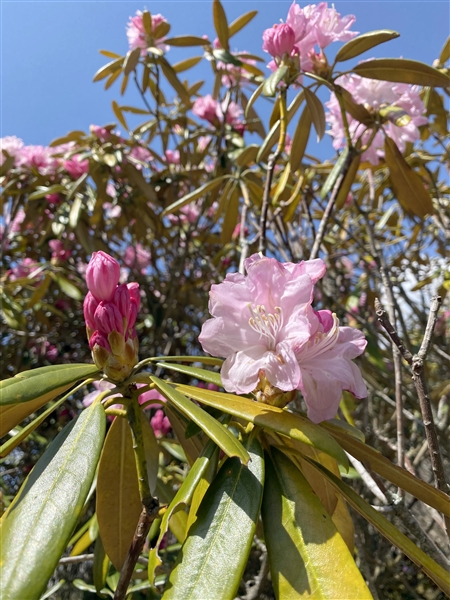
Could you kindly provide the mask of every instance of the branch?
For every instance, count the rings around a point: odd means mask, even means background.
[[[376,313],[379,321],[385,329],[398,349],[410,366],[413,380],[418,397],[429,450],[430,458],[436,487],[445,493],[449,494],[449,488],[446,482],[443,464],[427,386],[423,369],[425,357],[430,345],[433,331],[436,321],[441,298],[437,296],[432,298],[431,309],[423,340],[418,354],[412,355],[402,342],[388,318],[378,299],[375,302]],[[450,517],[443,515],[447,535],[450,540]]]

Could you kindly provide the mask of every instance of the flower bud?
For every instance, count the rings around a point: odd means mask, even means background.
[[[263,33],[263,50],[267,52],[276,58],[282,58],[284,54],[290,55],[294,48],[295,38],[295,34],[290,25],[282,23],[284,24],[275,24],[271,29],[266,29]]]
[[[137,312],[139,311],[141,302],[139,290],[139,284],[135,282],[134,282],[126,284],[129,291],[131,300],[133,300],[136,304]]]
[[[124,332],[122,316],[116,305],[110,302],[100,302],[94,314],[94,321],[97,329],[101,331],[104,335],[108,335],[111,331],[116,331],[123,335]]]
[[[120,267],[117,261],[103,251],[99,251],[93,253],[90,261],[86,270],[86,281],[89,290],[97,301],[110,301],[118,284],[120,276]]]
[[[130,292],[126,284],[118,285],[114,293],[113,302],[120,312],[122,318],[128,320],[128,316],[131,300]]]
[[[93,332],[96,328],[94,319],[94,315],[99,303],[89,291],[85,298],[83,306],[84,318],[86,323],[86,327]],[[88,331],[88,337],[90,337],[91,333],[90,335]]]

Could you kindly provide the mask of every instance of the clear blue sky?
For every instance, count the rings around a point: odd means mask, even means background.
[[[111,108],[111,100],[115,99],[124,104],[140,104],[137,93],[129,92],[121,100],[117,83],[105,93],[102,83],[92,83],[93,73],[109,60],[97,53],[100,48],[123,54],[128,50],[125,28],[129,17],[138,9],[148,9],[153,13],[162,13],[172,25],[171,35],[191,34],[215,36],[212,23],[212,1],[175,0],[156,0],[148,2],[107,0],[83,1],[1,0],[1,136],[16,135],[29,144],[45,144],[73,129],[87,130],[90,124],[103,124],[115,121]],[[362,32],[384,28],[397,30],[402,36],[371,51],[364,58],[385,56],[410,58],[430,63],[437,57],[450,29],[450,6],[448,1],[421,0],[389,1],[335,1],[336,8],[342,15],[352,13],[358,18],[352,29]],[[244,12],[256,9],[260,12],[247,28],[233,38],[232,50],[244,50],[265,56],[261,49],[261,34],[264,29],[285,18],[291,2],[283,0],[259,1],[241,0],[222,0],[230,22]],[[202,53],[199,48],[172,48],[167,57],[174,62]],[[211,76],[206,62],[192,73],[192,81]],[[201,90],[205,94],[211,91],[208,81]]]

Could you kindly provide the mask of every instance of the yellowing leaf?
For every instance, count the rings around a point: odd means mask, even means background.
[[[385,159],[389,170],[392,187],[394,193],[404,210],[420,217],[424,217],[428,214],[432,214],[434,211],[431,199],[424,187],[421,179],[408,164],[394,142],[387,136],[385,136]]]
[[[126,419],[117,417],[114,421],[107,435],[100,460],[98,473],[96,509],[100,534],[105,551],[115,568],[120,571],[124,562],[134,535],[142,508],[139,493],[138,482],[130,427]]]

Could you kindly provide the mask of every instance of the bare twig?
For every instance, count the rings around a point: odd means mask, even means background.
[[[412,377],[417,393],[427,440],[432,468],[436,487],[445,493],[449,494],[449,488],[446,482],[442,459],[427,386],[423,369],[425,357],[431,342],[431,338],[436,321],[441,299],[437,296],[432,299],[430,313],[424,337],[418,354],[412,355],[399,338],[380,302],[376,298],[375,305],[377,317],[411,368]],[[444,515],[445,526],[448,537],[450,538],[450,518]]]

